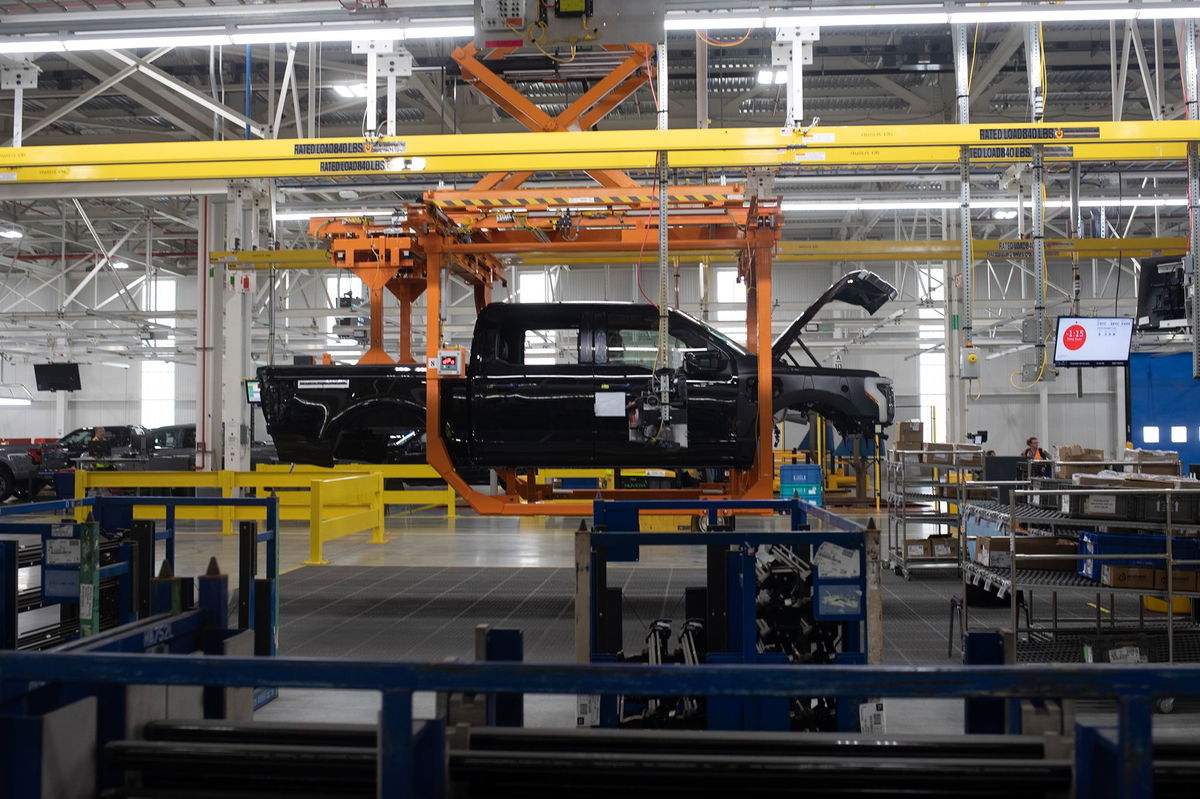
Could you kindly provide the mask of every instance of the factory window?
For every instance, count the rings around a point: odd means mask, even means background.
[[[146,360],[142,362],[141,423],[149,429],[174,424],[175,416],[175,364],[167,361]]]
[[[922,352],[918,358],[918,374],[921,417],[931,441],[947,440],[945,435],[948,428],[946,394],[947,372],[946,356],[944,350]],[[918,307],[918,338],[923,349],[932,348],[935,342],[944,341],[945,336],[943,311],[940,306],[945,300],[944,267],[925,266],[918,269],[917,274],[921,295],[928,298],[933,307]]]
[[[539,270],[537,271],[523,272],[518,274],[518,287],[517,300],[522,303],[543,303],[551,301],[551,289],[549,276],[545,271]]]
[[[1142,432],[1142,439],[1144,443],[1159,443],[1160,439],[1160,431],[1158,426],[1144,426]]]
[[[1170,435],[1172,443],[1185,443],[1187,440],[1187,431],[1185,426],[1172,426]]]
[[[173,361],[157,360],[146,360],[141,363],[141,423],[149,429],[174,424],[175,420],[175,365]],[[147,311],[176,311],[176,283],[172,280],[155,279],[144,283],[143,302]],[[150,331],[153,337],[143,342],[150,348],[174,348],[175,340],[173,335],[164,335],[165,331],[159,327],[151,327]],[[156,324],[168,328],[174,327],[176,320],[172,317],[160,317],[155,319]]]
[[[358,303],[369,303],[369,297],[362,280],[343,270],[335,276],[325,277],[325,284],[327,299],[330,308],[339,308],[339,302],[347,293]],[[335,317],[329,315],[323,322],[325,332],[331,333],[335,323]],[[338,341],[338,337],[331,335],[328,342],[335,345]]]
[[[736,268],[714,269],[716,303],[735,305],[740,307],[726,307],[718,309],[715,314],[716,326],[721,332],[742,344],[746,343],[746,330],[745,326],[747,293],[745,283],[739,282]]]

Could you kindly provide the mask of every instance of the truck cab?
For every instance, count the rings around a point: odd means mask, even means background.
[[[476,324],[463,395],[448,414],[448,419],[467,419],[471,436],[454,436],[458,451],[475,467],[583,466],[599,463],[619,467],[703,465],[713,467],[741,465],[753,460],[755,399],[744,376],[755,371],[754,358],[740,345],[678,310],[669,311],[669,347],[677,363],[660,365],[680,368],[687,382],[688,447],[652,447],[630,441],[627,403],[649,387],[656,362],[659,315],[653,306],[618,303],[549,303],[510,305],[492,304],[483,309]]]

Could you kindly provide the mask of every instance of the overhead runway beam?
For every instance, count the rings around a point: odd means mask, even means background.
[[[0,179],[11,184],[217,178],[324,177],[360,174],[463,173],[597,169],[654,169],[658,152],[666,152],[671,167],[825,166],[843,164],[957,163],[965,146],[973,162],[1027,162],[1032,144],[1043,145],[1046,161],[1184,161],[1188,142],[1200,140],[1200,120],[1084,123],[1080,124],[859,126],[818,128],[788,134],[776,128],[645,130],[436,135],[386,138],[373,144],[360,139],[251,140],[0,148]]]

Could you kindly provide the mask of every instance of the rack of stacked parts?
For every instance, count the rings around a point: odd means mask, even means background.
[[[867,650],[869,619],[868,541],[875,532],[800,499],[790,500],[596,501],[593,532],[578,531],[576,544],[577,606],[591,609],[585,624],[577,612],[576,651],[592,663],[854,665],[867,664]],[[800,696],[750,700],[628,694],[581,699],[580,716],[601,727],[635,727],[661,729],[858,731],[860,698],[841,697],[836,700]],[[608,583],[609,563],[635,561],[644,546],[701,547],[705,550],[705,585],[684,587],[684,619],[677,625],[672,619],[658,618],[646,625],[645,648],[640,652],[623,639],[623,590]],[[638,533],[641,512],[703,513],[709,530],[701,533]],[[736,514],[756,511],[782,512],[789,515],[788,531],[735,531]],[[834,529],[830,531],[809,531],[809,515]]]

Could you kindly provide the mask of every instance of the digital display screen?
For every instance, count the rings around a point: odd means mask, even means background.
[[[247,400],[250,404],[261,404],[262,400],[261,393],[261,382],[256,379],[248,379],[244,381]]]
[[[458,357],[454,355],[446,355],[441,357],[441,362],[442,366],[447,367],[456,367],[458,362]]]
[[[36,385],[38,391],[81,391],[80,369],[78,363],[46,363],[33,365]]]
[[[1058,317],[1054,359],[1055,366],[1109,366],[1122,365],[1128,362],[1134,320],[1129,318]]]

